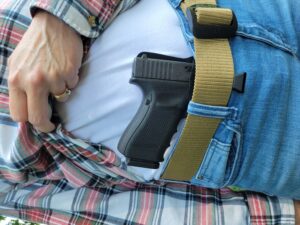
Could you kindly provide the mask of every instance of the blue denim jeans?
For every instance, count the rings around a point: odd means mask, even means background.
[[[243,189],[261,192],[271,195],[275,195],[300,199],[300,131],[300,77],[300,1],[290,0],[218,0],[219,7],[231,8],[236,14],[239,24],[236,36],[230,40],[236,74],[247,72],[247,78],[244,93],[238,93],[233,91],[227,107],[221,107],[190,104],[189,110],[200,115],[204,114],[212,117],[223,115],[223,120],[220,124],[212,140],[206,153],[205,158],[191,182],[197,185],[214,188],[219,188],[232,185]],[[176,10],[180,18],[184,35],[189,44],[193,49],[193,38],[186,21],[179,7],[180,0],[169,0],[171,4]]]

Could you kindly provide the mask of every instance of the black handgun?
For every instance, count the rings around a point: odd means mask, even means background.
[[[181,118],[185,116],[188,103],[191,98],[193,88],[194,72],[194,61],[193,57],[185,59],[167,56],[159,54],[143,52],[136,57],[133,66],[133,73],[129,83],[135,84],[140,86],[144,95],[143,101],[137,113],[123,134],[118,145],[118,149],[128,158],[128,165],[149,168],[158,168],[159,162],[163,161],[163,156],[165,151],[170,144],[171,137],[176,131],[177,126]]]

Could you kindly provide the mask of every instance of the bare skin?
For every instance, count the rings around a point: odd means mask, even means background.
[[[67,88],[72,89],[78,84],[78,72],[81,65],[83,53],[83,45],[79,35],[70,27],[54,16],[40,10],[34,17],[31,24],[18,45],[10,57],[8,62],[9,70],[8,84],[9,88],[9,106],[12,119],[18,122],[29,122],[37,129],[43,132],[50,132],[55,128],[54,124],[50,121],[48,98],[49,94],[59,95],[63,93]]]

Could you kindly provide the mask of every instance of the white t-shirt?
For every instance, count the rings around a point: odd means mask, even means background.
[[[76,136],[94,143],[100,143],[108,147],[114,151],[124,160],[126,159],[118,152],[117,145],[124,131],[136,113],[142,101],[143,95],[141,90],[138,86],[128,83],[131,77],[133,60],[139,53],[144,51],[157,53],[184,58],[190,57],[192,53],[188,47],[182,34],[178,18],[175,11],[169,4],[167,0],[143,0],[135,6],[117,17],[107,29],[95,42],[92,46],[86,61],[83,64],[80,76],[80,81],[77,87],[73,91],[69,100],[64,103],[57,103],[56,107],[66,129]],[[139,168],[131,168],[135,172],[145,177],[145,179],[151,179],[154,172],[154,170]]]

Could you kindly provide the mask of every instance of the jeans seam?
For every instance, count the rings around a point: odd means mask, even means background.
[[[203,169],[201,165],[200,164],[199,173],[196,174],[196,178],[199,180],[206,180],[201,178],[207,178],[202,174],[205,174],[207,170],[208,166],[208,165],[210,162],[215,152],[216,145],[217,144],[213,143],[213,139],[210,144],[208,147],[208,151],[206,152],[207,154],[209,150],[213,151],[209,158],[207,160],[206,157],[208,155],[205,155],[203,162],[206,162],[206,164],[204,168]],[[210,146],[212,144],[214,145]],[[212,147],[212,149],[209,148]]]
[[[211,118],[216,118],[225,119],[236,120],[238,116],[238,109],[235,107],[224,107],[218,106],[204,105],[199,103],[195,103],[191,101],[189,104],[188,109],[188,113],[192,115],[199,116],[201,116]]]

